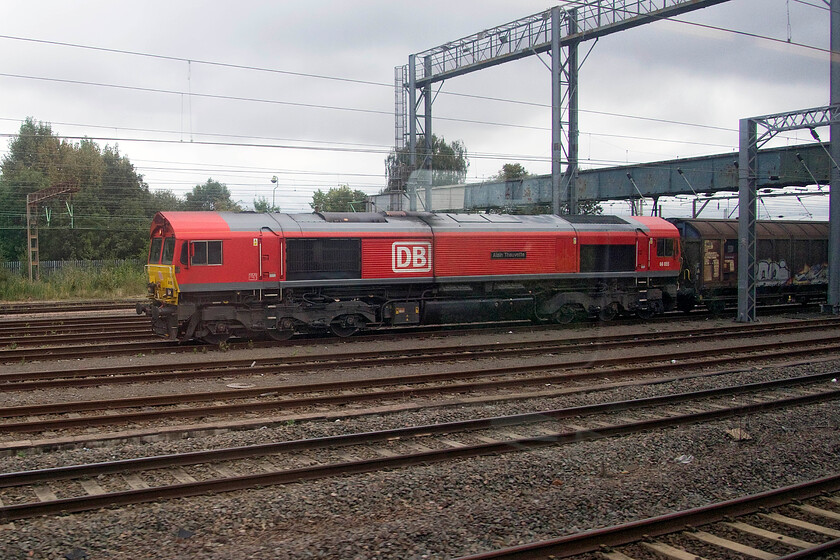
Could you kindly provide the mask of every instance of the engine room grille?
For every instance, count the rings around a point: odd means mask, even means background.
[[[633,245],[581,245],[580,250],[580,270],[582,273],[591,272],[621,272],[634,271],[636,263],[636,247]]]
[[[349,279],[361,277],[361,243],[359,239],[287,239],[287,280],[322,279]]]

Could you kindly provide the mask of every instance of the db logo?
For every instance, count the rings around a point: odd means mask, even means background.
[[[419,241],[417,242],[394,242],[392,245],[392,270],[396,273],[405,273],[428,272],[431,270],[431,243]]]

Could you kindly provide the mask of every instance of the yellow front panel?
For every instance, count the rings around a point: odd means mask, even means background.
[[[154,299],[167,304],[177,305],[179,292],[178,287],[177,280],[174,273],[174,266],[170,265],[151,264],[146,266],[149,283],[155,285],[154,292]]]

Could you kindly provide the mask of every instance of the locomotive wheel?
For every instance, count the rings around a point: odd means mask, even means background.
[[[270,339],[276,341],[285,341],[290,339],[294,334],[294,329],[279,329],[275,330],[271,329],[266,331],[267,334]]]
[[[665,305],[663,301],[661,300],[653,300],[652,304],[653,310],[655,315],[660,315],[664,314],[665,310]]]
[[[359,331],[364,321],[363,318],[357,315],[342,315],[335,318],[330,324],[330,329],[336,336],[343,337],[347,337],[351,336]]]
[[[599,319],[606,322],[611,321],[615,318],[618,313],[618,305],[615,303],[610,303],[602,308],[599,313]]]
[[[294,323],[292,319],[284,319],[279,322],[277,329],[268,329],[266,332],[271,339],[275,341],[284,341],[289,339],[294,335],[295,331]]]
[[[218,345],[227,341],[230,337],[230,333],[210,333],[202,337],[202,340],[206,343],[213,345]]]
[[[577,311],[574,305],[570,304],[563,304],[552,316],[552,322],[560,324],[568,324],[574,321],[577,315]]]
[[[654,315],[655,312],[652,306],[646,306],[644,307],[639,307],[636,312],[637,315],[640,319],[645,320],[651,319]]]

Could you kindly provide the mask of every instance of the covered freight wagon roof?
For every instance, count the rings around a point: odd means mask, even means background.
[[[756,223],[756,237],[768,239],[773,238],[813,239],[828,238],[828,222],[806,221],[788,221],[760,221]],[[685,236],[699,238],[737,239],[739,235],[738,230],[738,220],[712,219],[708,220],[694,219],[682,219],[678,218],[668,220],[678,226],[685,224]]]

